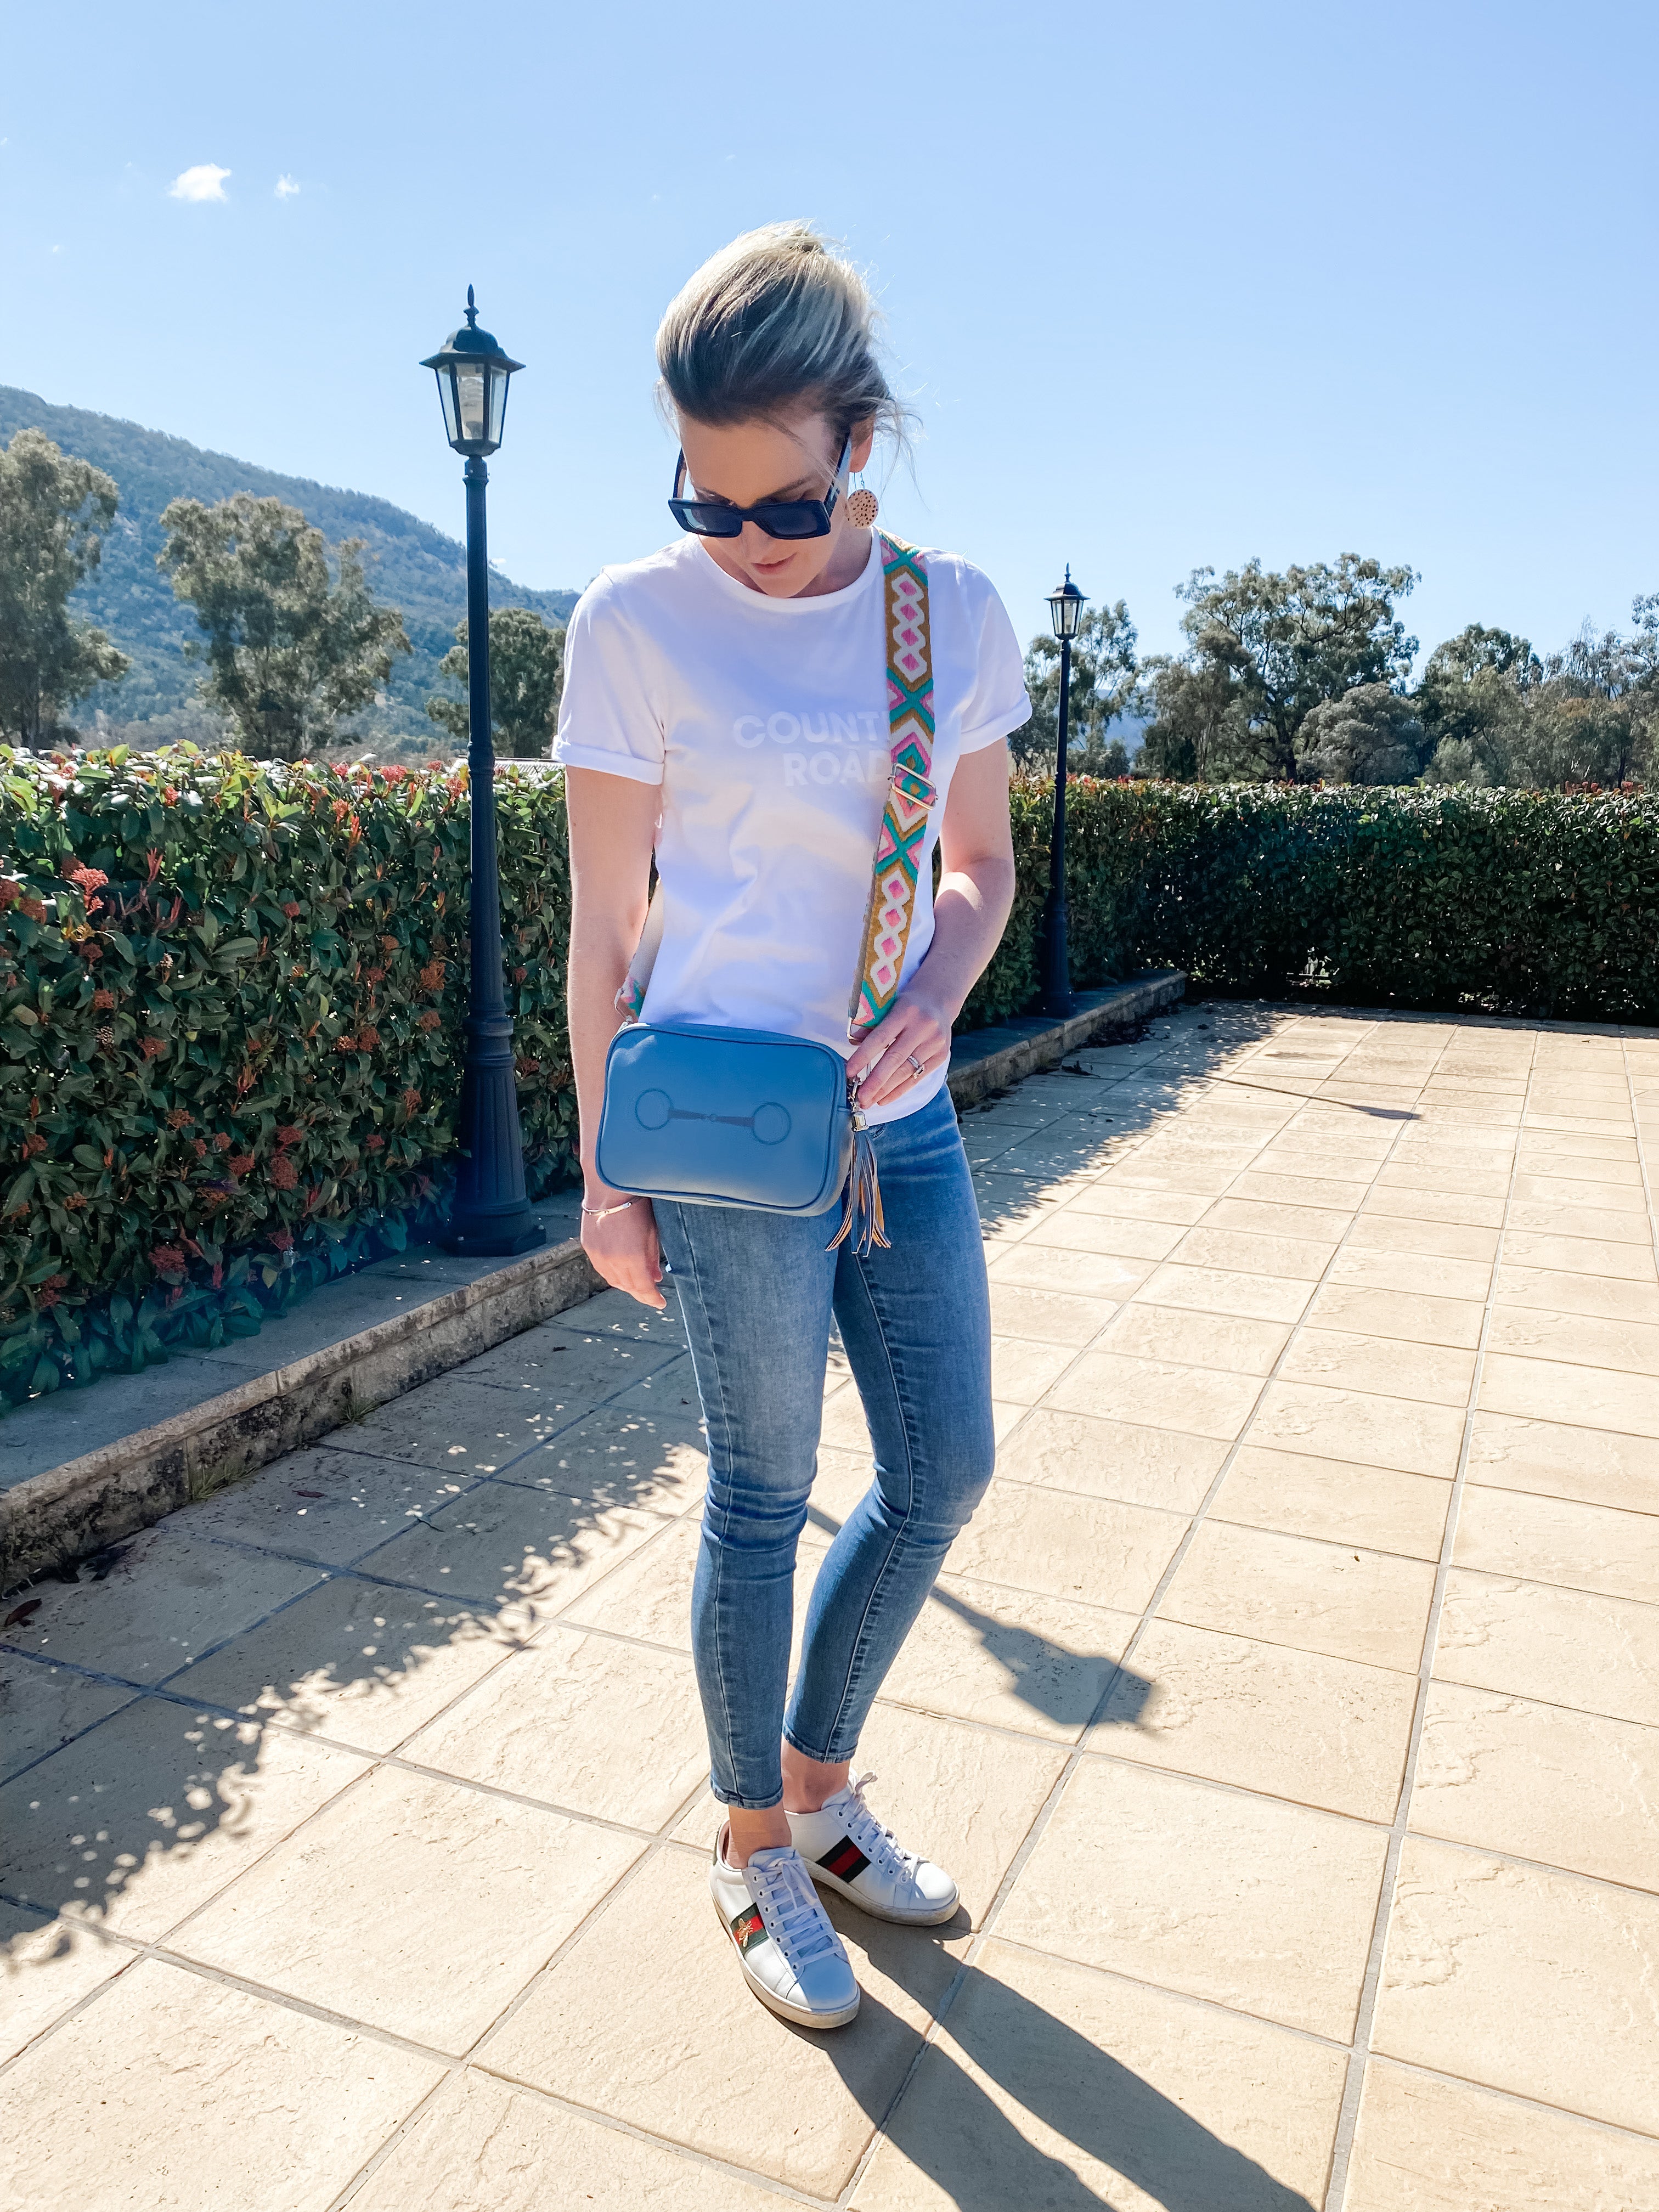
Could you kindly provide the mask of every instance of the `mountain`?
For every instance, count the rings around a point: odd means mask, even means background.
[[[174,599],[170,580],[155,564],[164,539],[159,515],[173,497],[191,496],[210,504],[240,490],[277,497],[301,509],[332,544],[351,537],[365,540],[368,584],[377,600],[400,607],[414,652],[395,662],[383,707],[371,708],[354,721],[363,749],[423,758],[448,754],[453,741],[424,714],[425,698],[434,690],[453,690],[436,669],[466,609],[463,544],[386,500],[271,471],[103,414],[49,404],[31,392],[0,385],[0,444],[24,426],[40,428],[64,451],[94,464],[112,477],[120,490],[120,511],[104,543],[101,562],[73,599],[73,611],[105,629],[133,663],[121,684],[101,687],[72,710],[76,725],[89,735],[99,711],[125,740],[144,746],[201,730],[195,687],[201,668],[182,656],[183,641],[201,636],[191,608]],[[492,606],[527,606],[554,624],[566,621],[578,595],[574,591],[538,592],[514,585],[496,570],[492,574]]]

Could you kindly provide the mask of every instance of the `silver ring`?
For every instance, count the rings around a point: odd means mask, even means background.
[[[913,1052],[906,1055],[909,1063],[918,1078],[925,1073],[925,1063],[918,1059]]]

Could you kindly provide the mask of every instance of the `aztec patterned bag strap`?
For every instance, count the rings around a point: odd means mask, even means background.
[[[886,1015],[897,994],[915,910],[919,868],[937,793],[931,778],[935,730],[927,576],[917,550],[883,532],[878,534],[883,557],[885,642],[891,760],[890,782],[875,851],[858,969],[849,1006],[848,1035],[854,1042]]]

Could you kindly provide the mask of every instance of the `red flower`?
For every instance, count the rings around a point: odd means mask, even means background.
[[[234,1176],[241,1176],[251,1172],[256,1164],[255,1155],[251,1152],[233,1156],[227,1163],[228,1170]]]
[[[281,910],[285,916],[291,921],[298,918],[302,911],[301,905],[295,902],[288,902],[283,904]]]
[[[65,872],[67,880],[76,884],[85,893],[106,887],[109,878],[104,872],[78,865]]]
[[[191,1140],[191,1147],[196,1158],[205,1158],[209,1149],[205,1139],[198,1138]]]
[[[37,1153],[45,1152],[48,1148],[47,1140],[37,1133],[32,1133],[24,1142],[22,1148],[23,1158],[27,1158]]]
[[[387,972],[385,967],[377,965],[370,968],[365,971],[366,979],[372,984],[376,984],[384,980]]]
[[[69,1194],[64,1200],[64,1209],[68,1211],[77,1211],[84,1208],[88,1202],[85,1194],[78,1192]]]
[[[360,1029],[358,1039],[359,1049],[371,1050],[380,1042],[380,1033],[371,1024]]]
[[[280,1146],[287,1146],[300,1143],[305,1133],[304,1128],[298,1125],[285,1125],[278,1127],[276,1132],[276,1141]]]
[[[348,1033],[336,1040],[336,1049],[343,1053],[352,1053],[357,1049],[357,1041]]]
[[[161,1244],[153,1249],[149,1255],[151,1263],[158,1272],[165,1273],[181,1273],[185,1267],[185,1256],[182,1249],[174,1245]]]
[[[167,1126],[171,1128],[177,1129],[191,1125],[193,1117],[187,1110],[181,1108],[176,1108],[169,1110],[166,1116]]]
[[[164,1038],[152,1036],[143,1039],[140,1045],[141,1053],[147,1060],[165,1054],[167,1049],[167,1042]]]
[[[93,1003],[94,1010],[104,1011],[112,1009],[117,1003],[115,994],[108,989],[100,988],[94,991]]]
[[[21,885],[10,879],[0,879],[0,913],[7,910],[22,896]]]
[[[386,1139],[382,1136],[377,1133],[369,1136],[366,1141],[366,1150],[374,1152],[384,1148]]]
[[[37,898],[23,897],[19,901],[20,909],[26,917],[37,921],[44,921],[46,918],[46,908],[44,903]]]
[[[166,805],[170,805],[177,803],[179,794],[175,787],[164,787],[162,796]]]
[[[270,1182],[276,1189],[286,1191],[295,1189],[298,1182],[298,1170],[292,1158],[284,1153],[279,1153],[270,1167]]]
[[[213,1139],[215,1149],[222,1152],[229,1149],[234,1139],[226,1133],[216,1133]]]
[[[521,983],[526,980],[527,974],[527,969],[523,966],[518,966],[512,970],[513,981],[518,983]]]
[[[437,1030],[441,1024],[441,1017],[436,1011],[429,1009],[420,1014],[418,1025],[423,1030],[429,1031]]]
[[[270,1241],[274,1248],[279,1250],[285,1251],[291,1249],[295,1242],[292,1233],[286,1229],[280,1229],[272,1235]]]
[[[406,1111],[411,1114],[418,1109],[422,1102],[422,1094],[416,1088],[406,1088],[399,1096]]]

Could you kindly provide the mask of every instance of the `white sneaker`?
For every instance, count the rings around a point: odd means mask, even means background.
[[[864,1790],[877,1778],[873,1771],[855,1776],[817,1813],[787,1814],[793,1841],[815,1881],[843,1895],[874,1917],[901,1923],[931,1926],[952,1918],[960,1900],[956,1883],[941,1868],[902,1848],[866,1804]]]
[[[736,1945],[743,1971],[756,1996],[775,2014],[799,2026],[825,2030],[850,2023],[860,2008],[860,1989],[844,1948],[830,1923],[798,1851],[786,1845],[754,1851],[744,1869],[730,1866],[723,1857],[727,1832],[723,1828],[715,1844],[708,1882],[720,1919]]]

